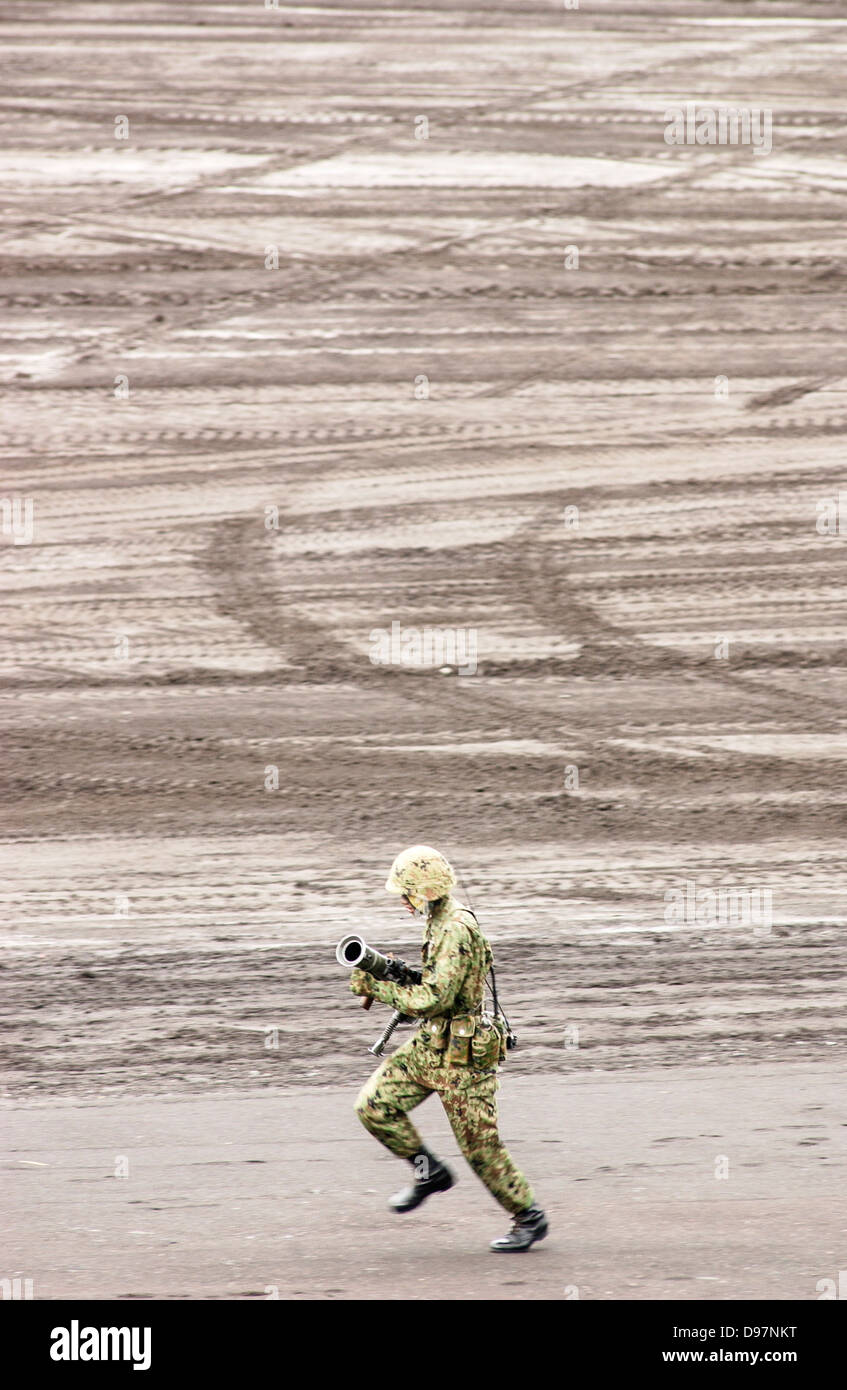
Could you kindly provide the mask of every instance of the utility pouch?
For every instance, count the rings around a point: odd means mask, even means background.
[[[446,1017],[437,1017],[427,1021],[428,1044],[431,1049],[442,1053],[448,1046],[450,1019]]]
[[[450,1021],[450,1033],[447,1059],[448,1065],[468,1066],[470,1059],[471,1042],[475,1032],[477,1021],[474,1015],[454,1016]]]
[[[498,1016],[493,1020],[499,1041],[499,1062],[505,1061],[507,1054],[509,1031],[502,1017]]]
[[[481,1070],[488,1070],[497,1066],[501,1058],[501,1049],[505,1047],[501,1042],[501,1037],[494,1021],[486,1014],[477,1022],[477,1026],[471,1041],[471,1055],[474,1068]]]

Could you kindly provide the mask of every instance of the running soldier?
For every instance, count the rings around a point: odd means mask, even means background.
[[[414,1036],[381,1065],[360,1092],[355,1109],[364,1126],[392,1152],[414,1165],[414,1183],[391,1198],[390,1207],[399,1213],[413,1210],[434,1193],[446,1191],[456,1183],[452,1171],[426,1148],[407,1114],[434,1092],[438,1093],[464,1157],[497,1201],[514,1217],[511,1233],[490,1243],[492,1251],[525,1251],[548,1233],[546,1214],[535,1205],[532,1190],[503,1145],[498,1133],[496,1096],[499,1064],[505,1054],[505,1026],[501,1019],[483,1014],[484,980],[492,964],[492,951],[473,914],[451,895],[456,876],[447,860],[436,850],[416,844],[394,860],[386,885],[387,890],[400,896],[410,912],[423,914],[426,922],[422,952],[422,983],[404,987],[355,969],[350,977],[352,993],[372,997],[422,1021]]]

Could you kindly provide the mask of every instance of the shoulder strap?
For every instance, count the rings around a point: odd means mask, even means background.
[[[496,977],[492,958],[488,973],[490,977],[489,988],[493,998],[493,1004],[495,1016],[501,1016],[505,1022],[508,1034],[506,1046],[510,1049],[515,1048],[517,1040],[505,1012],[499,1004],[496,985]],[[470,907],[466,909],[479,927],[478,917]]]

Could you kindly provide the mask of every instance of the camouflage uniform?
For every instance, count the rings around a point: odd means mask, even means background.
[[[431,1019],[482,1013],[485,977],[492,961],[492,952],[473,915],[449,894],[437,903],[427,923],[422,953],[423,977],[421,985],[404,987],[354,971],[352,985],[367,983],[368,992],[375,998],[423,1021],[414,1036],[381,1065],[359,1093],[355,1109],[365,1127],[398,1157],[411,1158],[423,1149],[421,1139],[407,1114],[433,1092],[438,1092],[464,1157],[498,1202],[515,1216],[533,1205],[533,1193],[499,1138],[497,1120],[498,1064],[482,1071],[472,1065],[452,1065],[446,1052],[431,1047]]]

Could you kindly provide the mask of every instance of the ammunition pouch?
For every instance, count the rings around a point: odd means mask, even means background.
[[[501,1019],[483,1013],[459,1015],[453,1017],[441,1016],[426,1020],[423,1026],[423,1038],[431,1049],[442,1054],[446,1066],[471,1067],[475,1070],[492,1070],[506,1057],[506,1029]]]
[[[449,1040],[450,1018],[445,1016],[441,1016],[426,1021],[424,1026],[426,1039],[430,1048],[442,1053],[446,1048]]]
[[[471,1043],[475,1032],[477,1021],[475,1015],[458,1015],[449,1020],[449,1040],[446,1059],[447,1064],[453,1066],[468,1066],[470,1062]]]
[[[478,1022],[471,1043],[473,1066],[480,1070],[488,1070],[497,1066],[505,1057],[505,1036],[500,1021],[484,1013]]]

